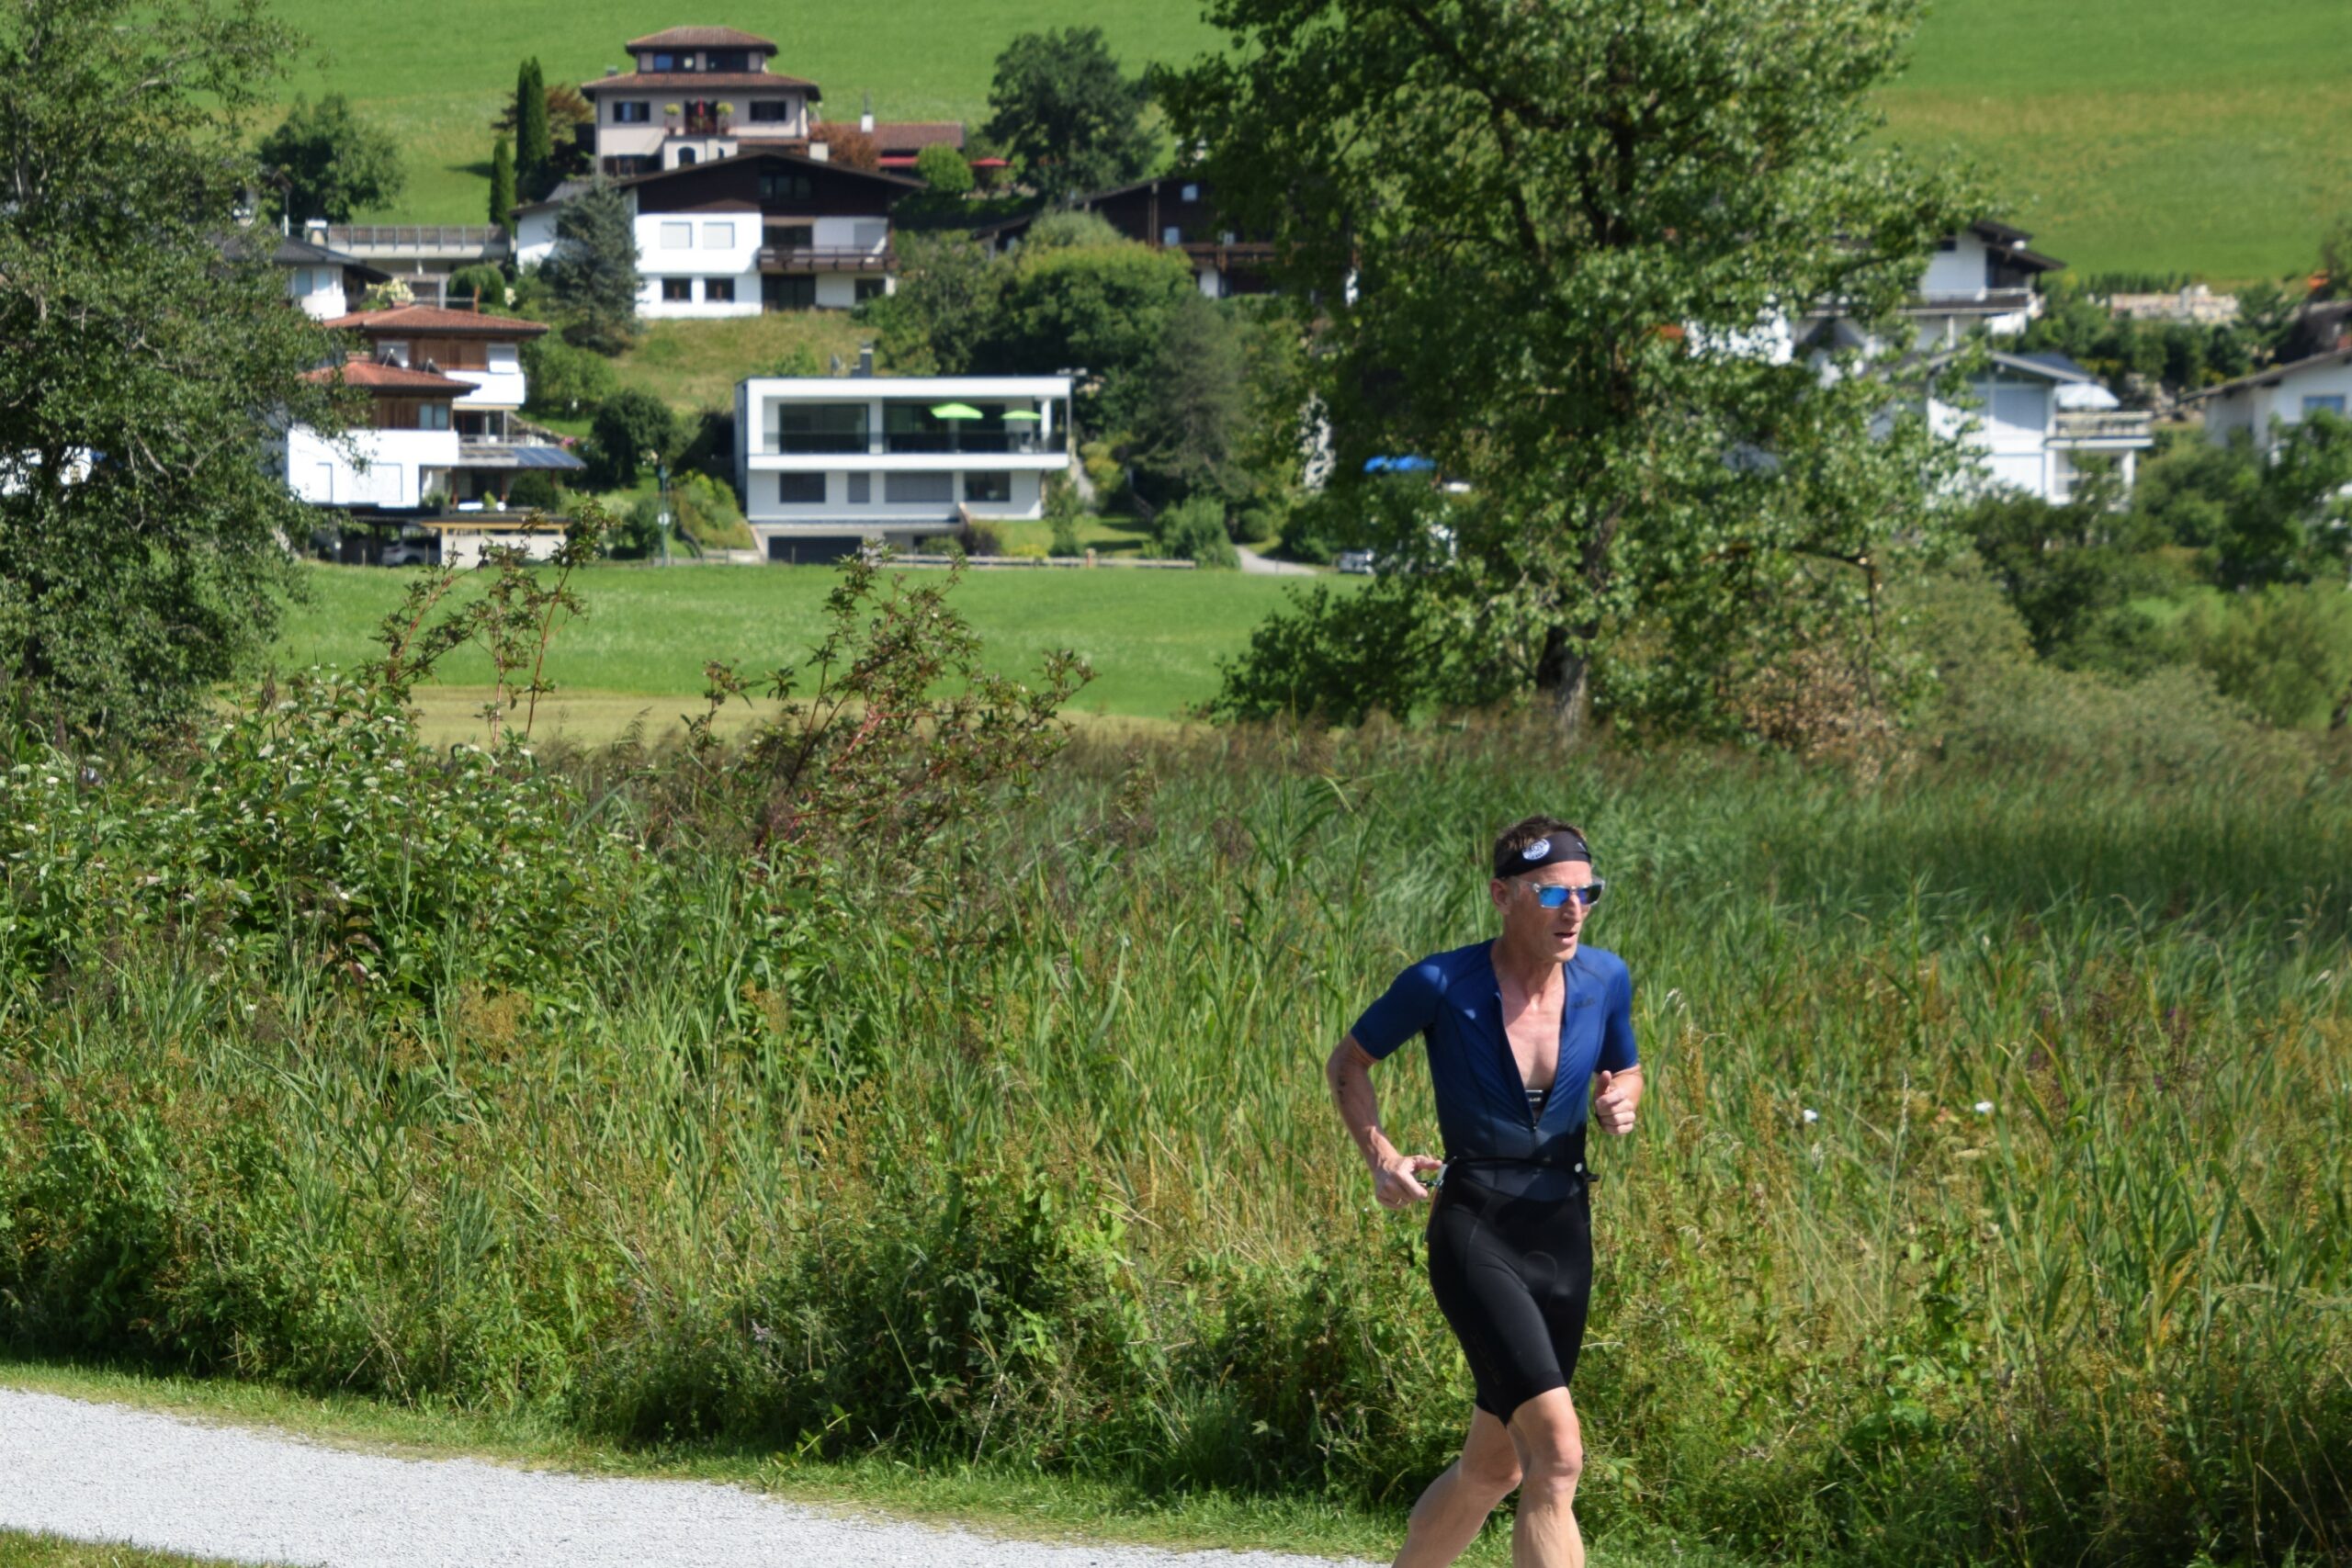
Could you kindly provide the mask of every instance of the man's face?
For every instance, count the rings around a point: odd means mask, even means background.
[[[1593,866],[1584,862],[1565,862],[1544,866],[1532,872],[1491,882],[1489,893],[1503,919],[1505,939],[1523,952],[1541,952],[1547,947],[1562,962],[1575,954],[1589,910],[1582,898],[1570,897],[1556,909],[1543,908],[1538,890],[1546,886],[1588,887],[1594,882]]]

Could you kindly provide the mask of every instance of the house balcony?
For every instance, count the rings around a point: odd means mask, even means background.
[[[895,252],[886,247],[878,251],[839,248],[763,246],[757,254],[760,271],[776,273],[801,273],[887,272],[896,269]]]
[[[1060,457],[1061,448],[1041,438],[1036,432],[890,432],[876,435],[852,433],[770,431],[753,454],[760,457],[839,456],[1004,456]]]
[[[732,116],[712,112],[688,112],[668,118],[665,123],[665,134],[674,137],[706,137],[732,135],[734,128]]]
[[[2049,444],[2052,447],[2087,450],[2143,449],[2152,444],[2152,413],[2143,411],[2057,411]]]
[[[1929,314],[1979,313],[1996,315],[2021,312],[2036,313],[2040,307],[2040,295],[2030,287],[1992,288],[1967,290],[1924,291],[1902,307],[1906,313]]]

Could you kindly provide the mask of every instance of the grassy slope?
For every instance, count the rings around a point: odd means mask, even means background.
[[[2300,271],[2311,265],[2324,222],[2352,207],[2352,44],[2339,0],[2256,0],[2220,13],[2193,0],[2085,0],[2059,8],[2027,0],[1939,0],[1921,32],[1912,70],[1885,94],[1895,136],[1932,155],[1956,145],[1981,160],[2049,250],[2084,269],[2196,270],[2223,279]],[[422,220],[481,221],[487,190],[488,121],[524,53],[537,53],[552,79],[577,79],[621,63],[625,39],[671,21],[727,21],[778,39],[781,68],[820,81],[832,113],[854,115],[867,90],[884,118],[981,118],[994,55],[1017,31],[1071,24],[1101,24],[1129,63],[1185,59],[1213,41],[1191,6],[1143,0],[1090,6],[1072,0],[973,0],[953,6],[892,0],[827,11],[649,9],[616,0],[470,6],[457,0],[415,0],[392,29],[368,11],[318,0],[281,0],[281,11],[317,40],[324,58],[298,62],[291,89],[345,91],[390,125],[410,149],[410,189],[393,215]]]
[[[1252,627],[1281,603],[1284,581],[1234,573],[1106,570],[974,572],[957,590],[956,601],[981,635],[995,667],[1015,675],[1034,671],[1046,649],[1071,646],[1092,663],[1098,677],[1077,704],[1078,712],[1163,719],[1214,693],[1216,659],[1239,651]],[[659,570],[615,567],[590,571],[581,584],[590,616],[562,630],[551,660],[551,674],[565,691],[601,694],[589,705],[633,713],[650,706],[651,722],[666,719],[702,688],[705,660],[723,658],[752,672],[798,660],[820,633],[821,604],[836,578],[822,570],[697,568]],[[313,602],[293,609],[276,653],[283,665],[357,661],[372,652],[369,632],[396,602],[409,573],[358,568],[318,568]],[[470,653],[452,661],[446,674],[458,685],[487,681],[487,665]],[[660,700],[631,704],[620,694]]]

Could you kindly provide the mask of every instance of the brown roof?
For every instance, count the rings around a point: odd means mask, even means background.
[[[320,381],[335,379],[381,394],[396,393],[464,395],[476,389],[472,383],[434,373],[362,358],[352,360],[340,367],[323,367],[305,374],[306,380]]]
[[[544,322],[414,304],[388,309],[350,313],[322,323],[331,330],[365,332],[369,333],[408,332],[447,335],[537,336],[549,330]]]
[[[742,49],[760,50],[772,55],[778,47],[773,40],[733,28],[723,27],[687,26],[672,28],[629,40],[625,47],[632,52],[655,50]]]
[[[581,83],[578,89],[586,96],[612,91],[668,91],[689,92],[769,87],[800,89],[815,99],[822,96],[815,83],[791,76],[761,72],[734,72],[649,73],[636,72],[593,79]]]
[[[965,143],[966,130],[963,122],[878,122],[868,135],[878,149],[915,149],[937,143],[961,150]],[[820,122],[811,129],[810,141],[826,141],[832,137],[862,134],[855,122]]]

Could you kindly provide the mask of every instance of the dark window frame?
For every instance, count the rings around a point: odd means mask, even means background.
[[[813,472],[784,472],[777,475],[777,505],[821,505],[826,503],[828,497],[826,476],[822,471]]]

